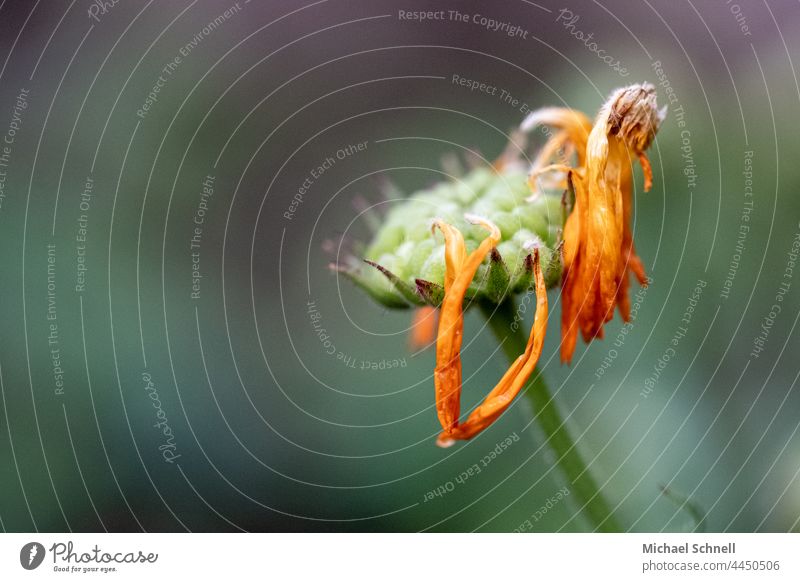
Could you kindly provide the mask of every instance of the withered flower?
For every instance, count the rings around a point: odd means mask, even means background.
[[[522,126],[528,131],[539,124],[553,126],[558,130],[544,147],[545,158],[541,157],[534,163],[531,174],[532,182],[541,174],[554,171],[565,173],[568,186],[574,191],[574,206],[566,222],[564,233],[562,291],[562,331],[561,360],[567,362],[571,361],[579,329],[586,342],[603,336],[603,325],[613,318],[614,309],[618,306],[623,320],[629,320],[630,302],[628,293],[629,273],[633,273],[641,285],[647,285],[647,280],[642,263],[636,254],[630,227],[633,189],[632,160],[637,158],[643,168],[646,192],[652,185],[652,171],[645,151],[651,143],[665,114],[665,110],[657,110],[655,88],[648,83],[617,89],[602,107],[591,130],[586,117],[567,109],[551,108],[532,113]],[[576,165],[572,167],[565,163],[545,164],[555,158],[554,151],[566,146],[575,151]]]
[[[571,361],[579,329],[585,341],[603,336],[603,327],[618,306],[623,319],[629,320],[629,273],[633,273],[642,285],[648,284],[642,263],[635,252],[631,230],[633,182],[632,161],[638,159],[644,171],[645,191],[652,185],[652,172],[646,154],[666,111],[657,109],[654,86],[645,83],[616,90],[602,107],[593,125],[585,114],[566,108],[544,108],[530,114],[494,166],[475,169],[465,176],[418,193],[390,211],[363,259],[370,269],[352,257],[347,265],[336,267],[387,307],[417,307],[410,344],[418,348],[430,342],[435,318],[431,308],[440,311],[436,343],[435,394],[437,413],[443,430],[436,443],[447,447],[456,440],[472,438],[499,417],[531,376],[542,351],[548,312],[546,288],[562,282],[562,361]],[[524,350],[482,402],[460,423],[461,355],[464,309],[473,303],[503,305],[533,286],[537,301],[534,323]],[[537,126],[549,126],[551,133],[526,174],[521,154],[523,136]],[[445,235],[443,244],[430,235],[431,224]]]

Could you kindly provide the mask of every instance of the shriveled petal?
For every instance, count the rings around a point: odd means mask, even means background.
[[[440,220],[435,220],[431,229],[439,228],[442,232],[445,238],[445,292],[450,288],[456,275],[460,269],[467,256],[466,249],[463,236],[459,230],[453,226]]]
[[[527,133],[540,126],[548,126],[566,132],[568,140],[572,142],[578,149],[585,151],[585,147],[592,124],[589,118],[582,112],[568,108],[552,107],[546,107],[531,112],[520,125],[520,130]]]
[[[491,249],[497,245],[501,237],[498,227],[487,220],[477,217],[467,217],[470,221],[487,229],[490,233],[471,254],[467,255],[463,237],[458,229],[440,220],[434,221],[434,226],[441,230],[445,238],[445,296],[441,306],[437,338],[437,363],[434,373],[436,403],[439,420],[444,430],[448,431],[455,427],[458,422],[461,386],[461,368],[460,351],[463,339],[463,301],[467,290],[479,266]]]
[[[644,177],[644,191],[648,192],[652,186],[653,177],[652,168],[646,153],[642,152],[638,152],[638,158],[643,171]]]
[[[575,191],[575,208],[568,218],[564,231],[564,269],[562,281],[562,333],[561,360],[567,363],[572,359],[578,330],[586,342],[603,337],[603,327],[612,317],[617,306],[625,322],[630,317],[629,276],[632,272],[643,286],[647,281],[643,266],[634,249],[631,229],[633,188],[631,162],[638,157],[643,169],[646,191],[652,186],[652,170],[644,150],[651,144],[665,111],[656,109],[655,88],[647,83],[619,89],[611,95],[600,111],[586,143],[584,171],[574,171],[569,175]]]
[[[535,318],[525,351],[511,365],[498,383],[479,406],[471,413],[465,422],[448,431],[441,432],[436,444],[445,447],[451,445],[454,441],[471,438],[489,426],[503,413],[526,383],[534,370],[542,352],[548,317],[548,306],[545,282],[540,263],[538,249],[534,253],[534,276],[537,300]]]
[[[577,165],[582,166],[584,162],[587,141],[592,128],[592,124],[587,116],[581,112],[566,108],[550,107],[534,111],[527,116],[520,126],[520,131],[529,132],[539,126],[545,126],[556,129],[549,132],[547,140],[537,155],[531,166],[529,182],[535,197],[537,190],[537,179],[541,174],[557,169],[558,164],[552,162],[567,162],[573,153],[577,156]],[[551,181],[546,187],[553,188],[564,187],[565,184]]]

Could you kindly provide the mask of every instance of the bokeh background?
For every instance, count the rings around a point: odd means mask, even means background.
[[[523,398],[477,439],[444,451],[433,445],[438,426],[433,403],[431,349],[411,353],[406,346],[410,312],[384,310],[327,267],[371,235],[363,206],[386,207],[385,184],[409,193],[438,181],[441,157],[470,148],[496,157],[527,108],[565,104],[593,114],[614,87],[651,80],[669,112],[650,154],[656,177],[652,192],[636,194],[635,239],[653,284],[638,296],[637,318],[618,345],[619,320],[609,326],[607,340],[578,348],[571,368],[558,363],[558,333],[549,333],[541,367],[592,471],[626,527],[636,531],[685,531],[698,525],[676,500],[688,499],[709,531],[797,531],[800,517],[800,401],[797,322],[800,315],[800,270],[795,263],[800,225],[797,53],[800,48],[800,7],[796,2],[582,1],[439,2],[368,0],[275,1],[2,0],[0,9],[0,281],[0,527],[6,531],[513,531],[528,519],[536,531],[589,531],[573,496],[551,501],[565,487]],[[466,324],[464,407],[476,404],[506,366],[477,313]],[[499,87],[495,96],[455,85],[453,74]],[[292,208],[297,190],[327,157],[336,158]],[[399,11],[444,10],[445,19],[422,22],[403,19]],[[485,28],[476,14],[520,28],[515,36]],[[509,436],[514,443],[486,464],[481,461]],[[336,151],[361,142],[366,148],[337,160]],[[476,463],[484,469],[461,483],[455,479]],[[553,330],[557,330],[558,293],[551,291]]]

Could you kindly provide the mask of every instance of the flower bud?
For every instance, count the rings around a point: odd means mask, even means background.
[[[560,279],[560,260],[555,250],[560,238],[564,220],[564,212],[560,196],[542,193],[529,200],[531,196],[527,173],[520,168],[509,167],[499,169],[477,168],[459,180],[441,183],[414,194],[390,210],[364,255],[363,262],[351,259],[347,265],[338,269],[366,291],[376,300],[388,307],[407,307],[417,305],[441,305],[444,287],[445,265],[444,239],[440,233],[433,233],[431,227],[436,218],[456,227],[463,235],[467,252],[473,251],[486,236],[486,230],[468,221],[467,216],[472,215],[488,220],[499,228],[501,236],[499,243],[479,268],[465,296],[465,303],[475,299],[498,303],[515,294],[528,291],[533,281],[532,251],[537,248],[548,285],[555,285]]]

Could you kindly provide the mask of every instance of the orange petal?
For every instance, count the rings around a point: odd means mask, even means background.
[[[436,403],[439,420],[446,433],[457,425],[459,413],[461,385],[461,366],[460,353],[463,337],[463,301],[467,290],[480,264],[488,253],[500,240],[500,231],[493,223],[478,217],[468,217],[470,221],[487,229],[489,233],[476,250],[467,256],[463,237],[458,229],[440,220],[435,221],[434,226],[439,228],[445,236],[445,296],[441,306],[437,338],[437,363],[434,373]]]
[[[648,192],[652,186],[653,177],[652,168],[646,153],[642,152],[638,152],[638,158],[643,171],[645,181],[644,184],[644,191]]]
[[[534,254],[534,273],[537,301],[535,318],[525,351],[512,364],[495,387],[484,400],[469,416],[466,422],[440,434],[436,444],[440,446],[449,446],[456,440],[471,438],[493,423],[507,408],[528,380],[536,365],[541,354],[545,335],[548,315],[548,307],[545,282],[540,263],[538,249]]]
[[[437,311],[435,307],[429,306],[424,306],[416,309],[413,316],[409,336],[409,347],[412,351],[421,349],[432,343],[436,335]]]
[[[652,168],[645,152],[651,143],[666,111],[657,109],[655,89],[650,83],[617,89],[603,105],[585,142],[576,141],[578,160],[586,160],[570,173],[577,200],[564,228],[564,273],[562,279],[562,335],[561,362],[569,362],[573,356],[578,330],[586,342],[603,337],[603,325],[612,319],[615,308],[619,307],[624,320],[628,320],[630,311],[629,274],[633,273],[642,285],[647,285],[647,280],[642,263],[635,253],[630,225],[632,210],[632,180],[631,159],[637,156],[643,169],[646,191],[652,186]],[[544,117],[555,117],[551,112]],[[539,113],[533,121],[544,115]]]
[[[440,220],[436,220],[432,227],[434,229],[438,227],[442,232],[445,238],[445,264],[446,268],[444,285],[445,291],[449,290],[458,271],[466,258],[466,249],[463,237],[460,231],[456,228]]]
[[[529,132],[540,126],[547,126],[556,128],[566,134],[567,138],[576,148],[580,152],[585,151],[587,138],[592,128],[591,120],[583,113],[569,108],[549,107],[534,111],[527,116],[520,126],[520,131]],[[562,139],[553,135],[551,138]],[[579,159],[580,166],[583,160]]]

